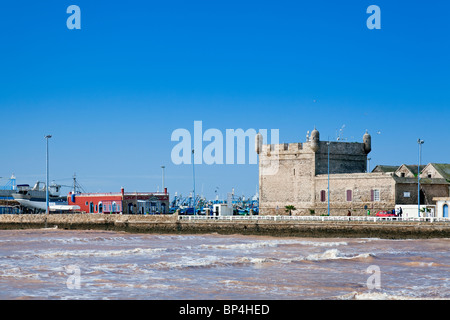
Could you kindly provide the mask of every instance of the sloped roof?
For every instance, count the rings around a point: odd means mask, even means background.
[[[445,179],[439,178],[421,178],[420,180],[420,184],[426,184],[445,185],[450,185],[450,181]],[[417,184],[419,180],[415,177],[400,177],[396,175],[392,176],[396,183],[407,184]]]
[[[450,164],[436,163],[431,163],[431,164],[439,173],[444,179],[449,180],[450,180]]]
[[[408,168],[414,175],[417,175],[418,171],[417,173],[418,166],[416,165],[405,165],[407,164],[403,165]],[[420,172],[424,171],[422,170],[427,166],[425,165],[420,165]]]
[[[387,165],[378,165],[371,171],[374,172],[394,172],[399,168],[398,164],[397,166]]]

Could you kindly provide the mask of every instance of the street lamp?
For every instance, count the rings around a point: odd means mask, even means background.
[[[165,166],[161,166],[162,170],[162,189],[163,193],[165,189],[165,179],[164,172]]]
[[[328,193],[327,198],[328,206],[327,204],[328,210],[328,216],[330,216],[330,141],[327,141],[328,161]]]
[[[195,169],[194,160],[195,162],[194,153],[194,149],[192,149],[192,157],[193,173],[193,203],[194,211],[194,215],[196,214],[196,210],[195,197],[196,197],[195,192]]]
[[[418,217],[420,217],[420,170],[421,156],[421,152],[422,144],[425,142],[419,138],[418,141],[417,139],[419,149],[418,166]]]
[[[46,211],[45,228],[47,228],[47,220],[49,212],[49,157],[48,144],[48,140],[53,136],[49,135],[47,135],[44,137],[46,140]]]

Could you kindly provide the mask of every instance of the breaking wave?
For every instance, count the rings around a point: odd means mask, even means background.
[[[397,293],[375,292],[357,292],[355,291],[350,293],[335,297],[339,300],[447,300],[446,298],[436,297],[423,297],[408,295],[401,293]]]
[[[306,260],[316,261],[325,260],[347,259],[363,259],[373,257],[375,257],[375,255],[371,253],[365,253],[353,255],[345,254],[341,253],[338,249],[331,249],[322,253],[312,254],[308,255],[305,259]]]
[[[39,275],[25,271],[23,268],[19,267],[12,267],[10,268],[4,268],[0,269],[0,278],[5,278],[22,279],[26,278],[27,279],[39,279]]]
[[[314,247],[331,247],[335,246],[348,245],[348,243],[343,241],[335,242],[336,241],[324,242],[305,241],[291,240],[277,240],[273,241],[263,241],[247,243],[231,244],[219,245],[207,244],[200,245],[201,248],[216,249],[228,249],[232,250],[237,249],[253,249],[267,247],[277,247],[283,245],[302,245]]]
[[[196,258],[190,258],[184,257],[178,261],[172,262],[163,261],[152,265],[150,267],[155,268],[170,269],[203,268],[226,267],[240,265],[251,265],[274,264],[282,264],[297,263],[307,261],[335,260],[342,259],[364,259],[374,257],[374,255],[370,253],[351,255],[342,253],[336,249],[330,249],[322,253],[312,254],[305,256],[299,256],[287,258],[263,257],[248,257],[246,256],[230,258],[220,258],[216,256],[211,256]]]
[[[51,252],[41,253],[34,254],[35,257],[42,258],[68,257],[110,257],[114,256],[137,255],[150,255],[156,253],[165,251],[167,249],[161,248],[150,249],[138,248],[133,249],[111,250],[88,250],[66,251],[55,251]]]

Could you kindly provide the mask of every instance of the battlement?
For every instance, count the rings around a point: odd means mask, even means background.
[[[295,168],[296,176],[312,174],[317,175],[329,172],[332,174],[345,173],[364,173],[367,169],[367,155],[371,149],[371,139],[367,131],[363,138],[363,142],[329,141],[321,141],[318,130],[314,129],[307,141],[302,143],[262,144],[260,139],[257,143],[259,149],[260,158],[263,163],[274,162],[275,165],[281,168],[279,173],[282,174],[284,169],[293,173]]]
[[[263,153],[274,152],[285,153],[289,153],[301,151],[303,150],[303,144],[301,143],[284,143],[280,144],[267,144],[262,146],[262,149]]]

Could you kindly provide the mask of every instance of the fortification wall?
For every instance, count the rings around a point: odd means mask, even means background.
[[[323,206],[318,195],[323,188],[316,185],[322,181],[317,174],[328,174],[328,147],[327,142],[317,140],[315,149],[311,141],[303,143],[264,145],[259,155],[260,159],[259,177],[260,189],[260,214],[265,215],[284,214],[284,206],[293,205],[298,209],[292,214],[299,215],[309,215],[311,210],[319,213],[324,213]],[[345,184],[350,182],[352,186],[361,182],[364,186],[365,177],[352,178],[344,182],[340,182],[343,173],[347,174],[362,173],[366,171],[367,154],[362,143],[330,142],[330,174],[338,176],[336,188],[332,192],[332,197],[337,214],[347,214],[348,209],[352,210],[358,208],[358,214],[363,214],[362,209],[366,204],[361,205],[357,202],[349,208],[347,203],[342,201],[341,193],[345,194]],[[270,165],[277,170],[265,174],[264,168]]]
[[[367,210],[370,210],[371,215],[375,215],[379,210],[392,210],[395,205],[395,181],[389,174],[379,173],[361,173],[357,174],[336,174],[330,176],[330,211],[332,215],[347,215],[350,209],[351,215],[361,216],[367,214]],[[328,185],[328,175],[319,175],[316,178],[315,200],[316,214],[325,214],[328,210],[328,195],[327,191]],[[379,198],[372,200],[372,194],[373,190],[377,190]],[[321,201],[320,192],[324,191],[326,196],[325,201]]]
[[[450,238],[450,224],[445,222],[428,223],[424,222],[367,222],[345,221],[322,222],[314,221],[272,221],[260,220],[226,221],[213,219],[203,220],[190,220],[184,215],[181,220],[175,215],[148,216],[136,215],[72,214],[49,214],[47,222],[49,228],[56,226],[60,229],[80,229],[84,230],[95,229],[132,232],[184,234],[218,233],[225,234],[310,237],[370,237],[394,239],[417,238]],[[19,229],[42,228],[45,224],[46,214],[39,215],[0,215],[0,229]]]
[[[284,210],[284,206],[291,203],[302,204],[301,207],[310,207],[313,201],[314,193],[313,183],[314,175],[314,166],[315,156],[309,142],[304,143],[297,143],[270,145],[264,145],[260,154],[260,171],[259,180],[260,212],[263,214],[283,214]],[[267,172],[263,169],[269,164],[273,170]]]
[[[329,146],[330,150],[329,160],[330,166],[330,174],[351,173],[364,173],[367,169],[367,155],[364,150],[364,143],[358,143],[330,142]],[[328,147],[327,142],[321,141],[319,144],[319,149],[315,154],[315,173],[316,175],[328,173]]]

